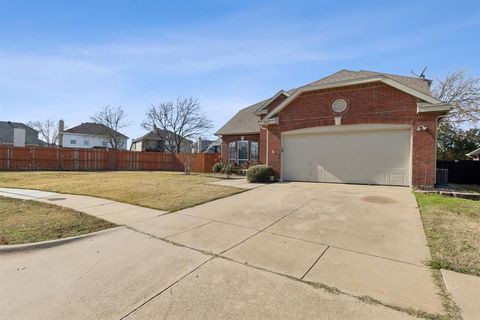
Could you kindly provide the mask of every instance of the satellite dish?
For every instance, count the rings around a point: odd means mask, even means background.
[[[426,79],[425,72],[427,70],[428,66],[426,66],[422,71],[420,75],[416,74],[412,69],[411,73],[416,76],[423,79]]]

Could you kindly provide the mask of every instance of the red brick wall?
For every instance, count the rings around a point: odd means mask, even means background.
[[[243,140],[250,141],[257,141],[258,143],[259,139],[260,141],[259,134],[249,134],[245,135],[226,135],[222,136],[222,146],[221,150],[222,162],[227,163],[229,159],[229,151],[228,147],[230,142],[234,142],[241,141],[243,136]],[[259,142],[259,153],[261,148],[261,147]],[[235,152],[237,153],[237,148],[235,148]],[[259,160],[260,158],[260,153],[259,155]]]
[[[282,102],[287,99],[287,96],[286,96],[282,94],[282,95],[279,96],[270,103],[268,104],[267,109],[269,112],[279,105]]]
[[[333,101],[340,98],[345,99],[348,104],[347,108],[341,115],[343,124],[381,123],[386,124],[409,124],[413,126],[413,143],[412,184],[417,185],[432,185],[435,181],[435,145],[436,115],[417,115],[416,98],[381,82],[376,82],[345,87],[320,90],[304,93],[298,97],[280,112],[278,125],[268,125],[269,136],[268,134],[269,144],[268,148],[269,158],[268,164],[273,167],[278,178],[280,173],[281,132],[311,127],[326,126],[334,125],[334,113],[331,108]],[[266,133],[261,131],[260,140],[261,160],[266,161],[265,153]],[[430,129],[425,132],[418,132],[414,129],[421,124],[425,125]]]

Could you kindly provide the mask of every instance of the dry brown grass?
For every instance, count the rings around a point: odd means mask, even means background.
[[[0,173],[0,187],[13,187],[34,189],[65,193],[94,196],[132,204],[168,211],[174,211],[189,207],[234,194],[243,191],[237,188],[225,187],[207,183],[219,180],[210,176],[198,174],[186,175],[175,172],[143,172],[6,172]]]
[[[458,198],[445,197],[437,194],[418,194],[417,192],[416,196],[420,209],[425,231],[432,256],[431,266],[438,269],[442,268],[464,273],[480,276],[480,201],[476,201]]]
[[[39,202],[0,197],[0,245],[28,243],[80,235],[114,227],[115,225],[111,223],[86,214],[69,209]]]

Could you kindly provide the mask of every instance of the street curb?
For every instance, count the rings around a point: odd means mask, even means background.
[[[77,241],[96,236],[116,231],[122,228],[126,228],[123,226],[116,227],[87,234],[59,239],[50,240],[39,242],[25,244],[9,245],[0,245],[0,254],[9,253],[20,252],[31,251],[39,249],[43,249],[57,246],[72,242]]]

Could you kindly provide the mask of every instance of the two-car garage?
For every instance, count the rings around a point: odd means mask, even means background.
[[[302,129],[282,133],[282,179],[286,180],[370,184],[393,185],[407,186],[411,184],[411,127],[406,125],[370,125],[350,125]]]

